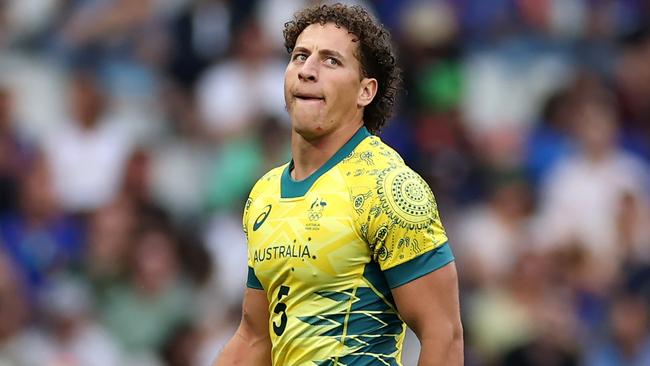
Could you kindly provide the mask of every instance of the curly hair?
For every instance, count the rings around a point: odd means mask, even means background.
[[[396,58],[393,51],[389,32],[382,25],[375,22],[365,9],[359,6],[348,6],[338,3],[331,5],[321,5],[307,8],[295,14],[293,20],[285,23],[283,32],[285,47],[289,53],[293,52],[298,37],[307,26],[317,23],[323,25],[331,23],[344,28],[356,37],[355,42],[359,42],[356,56],[361,65],[361,73],[363,77],[375,78],[379,84],[377,94],[371,103],[364,108],[363,118],[365,126],[372,133],[376,135],[391,116],[398,92],[402,82],[401,71],[396,62]]]

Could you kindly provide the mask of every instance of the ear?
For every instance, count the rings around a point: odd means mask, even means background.
[[[378,88],[378,83],[376,79],[372,78],[365,78],[361,80],[358,98],[357,99],[357,103],[358,107],[364,107],[370,104],[374,98],[377,92]]]

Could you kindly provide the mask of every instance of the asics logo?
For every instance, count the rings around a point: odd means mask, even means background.
[[[266,220],[268,217],[271,211],[272,205],[268,204],[264,209],[264,210],[256,219],[253,226],[253,231],[255,231],[259,229]]]

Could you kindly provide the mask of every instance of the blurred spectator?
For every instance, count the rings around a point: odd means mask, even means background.
[[[72,114],[71,119],[62,129],[48,138],[45,144],[45,152],[51,167],[56,191],[64,208],[73,212],[87,212],[109,202],[117,194],[124,172],[125,164],[131,150],[131,141],[127,133],[107,117],[108,102],[97,76],[88,71],[79,70],[70,77],[70,94]]]
[[[0,364],[4,366],[20,366],[25,365],[25,357],[27,357],[30,351],[26,343],[27,337],[27,327],[30,316],[30,308],[22,285],[22,281],[15,268],[8,257],[0,249],[0,315],[0,358]]]
[[[182,324],[177,327],[165,343],[162,349],[163,358],[167,366],[198,366],[199,350],[201,342],[201,335],[199,331],[190,324]]]
[[[254,133],[226,141],[220,145],[215,157],[208,182],[207,200],[210,209],[219,210],[230,210],[237,209],[246,198],[252,186],[259,177],[272,168],[288,162],[290,158],[289,143],[289,130],[276,118],[272,116],[260,116],[260,120],[255,122]]]
[[[130,256],[128,263],[128,280],[110,289],[102,306],[103,318],[111,333],[119,340],[131,357],[139,358],[143,355],[156,355],[157,351],[172,334],[176,327],[189,320],[194,308],[194,294],[193,285],[186,280],[181,270],[176,239],[168,227],[146,225],[137,231],[132,242]]]
[[[602,340],[591,347],[586,355],[585,366],[601,366],[620,365],[641,366],[650,364],[650,317],[647,303],[640,298],[633,295],[624,295],[615,298],[609,313],[609,324],[611,337]]]
[[[215,322],[224,314],[220,312],[215,313],[214,302],[223,303],[219,308],[234,306],[243,295],[244,289],[241,284],[246,278],[246,239],[241,229],[241,221],[239,215],[222,213],[213,216],[206,226],[204,235],[206,244],[215,269],[210,285],[204,289],[205,294],[200,304],[205,318]]]
[[[228,49],[231,35],[230,26],[232,16],[226,1],[218,0],[200,0],[188,2],[182,11],[173,18],[170,23],[172,48],[168,67],[171,78],[189,92],[193,86],[210,62],[224,56]]]
[[[505,352],[501,357],[500,365],[507,366],[569,366],[578,365],[580,360],[579,353],[578,333],[577,324],[574,320],[571,299],[563,289],[551,288],[546,288],[539,304],[531,304],[534,314],[535,330],[532,338],[517,346]]]
[[[448,43],[456,37],[458,30],[457,22],[450,3],[446,1],[434,1],[430,2],[412,1],[407,1],[402,6],[401,10],[398,14],[400,17],[400,37],[407,42],[416,44],[420,47],[427,48],[434,48]]]
[[[234,54],[233,59],[218,63],[206,71],[198,84],[197,93],[198,108],[206,130],[218,140],[228,136],[239,135],[252,126],[260,115],[267,114],[286,121],[283,95],[281,86],[284,82],[284,75],[285,63],[271,57],[268,42],[258,23],[254,19],[250,19],[246,25],[238,28],[239,32],[235,36],[235,41],[232,46]]]
[[[208,175],[214,148],[197,137],[192,135],[192,129],[183,131],[173,138],[164,139],[150,149],[151,157],[150,175],[151,179],[151,193],[153,201],[168,211],[179,221],[196,220],[199,215],[205,207],[204,196],[208,180]]]
[[[641,201],[640,197],[634,195],[628,192],[619,197],[618,207],[614,217],[617,230],[617,242],[623,252],[623,259],[635,263],[641,263],[650,264],[650,226],[646,224],[650,221],[650,207]]]
[[[54,16],[59,5],[57,1],[28,0],[16,1],[9,1],[5,0],[0,2],[0,48],[5,40],[9,45],[18,44],[27,44],[32,43],[45,32],[51,23]]]
[[[547,175],[549,170],[554,166],[557,161],[569,154],[572,142],[570,138],[571,104],[571,90],[560,90],[549,97],[542,108],[541,117],[538,121],[537,125],[532,128],[527,137],[525,151],[525,165],[527,174],[532,184],[536,187],[540,184],[540,180]]]
[[[650,62],[650,27],[647,23],[642,27],[630,33],[625,39],[620,57],[618,59],[615,77],[618,95],[621,105],[626,144],[630,148],[645,157],[646,161],[650,161],[650,145],[646,142],[650,140],[650,101],[650,71],[647,66]]]
[[[276,52],[280,52],[283,55],[286,51],[284,47],[284,40],[281,29],[282,30],[285,22],[289,20],[293,16],[294,12],[301,9],[310,2],[316,2],[312,0],[268,0],[266,1],[257,1],[255,16],[259,19],[261,28],[267,39],[270,47]],[[339,1],[345,4],[346,1]],[[356,1],[357,4],[363,1]],[[351,3],[351,1],[346,2]]]
[[[150,0],[144,0],[135,2],[126,0],[97,0],[95,1],[83,1],[74,6],[68,7],[69,12],[62,27],[61,42],[67,47],[74,49],[87,49],[95,45],[95,51],[102,46],[107,47],[120,41],[129,41],[134,39],[134,30],[146,24],[152,14],[154,1]]]
[[[0,84],[0,215],[17,209],[18,183],[21,174],[20,170],[27,164],[30,157],[34,152],[34,148],[29,144],[25,140],[14,128],[15,119],[13,105],[13,100],[11,92],[9,88]]]
[[[544,338],[535,340],[520,347],[518,347],[507,353],[499,365],[506,366],[571,366],[579,364],[575,349],[566,350],[565,344],[558,344],[557,339],[553,338],[553,335],[548,335]]]
[[[74,219],[59,207],[53,188],[50,172],[43,156],[37,156],[24,167],[24,171],[20,181],[19,208],[0,218],[0,246],[5,250],[16,265],[19,272],[23,277],[29,287],[31,294],[47,282],[50,277],[63,270],[68,269],[79,264],[83,248],[83,229],[79,222]]]
[[[208,366],[212,365],[218,354],[232,337],[241,320],[242,315],[241,310],[241,303],[233,306],[223,308],[222,316],[218,319],[211,319],[208,321],[203,321],[201,325],[202,330],[201,334],[201,338],[198,351],[195,355],[196,366]]]
[[[420,167],[424,176],[431,181],[439,203],[444,206],[453,206],[466,204],[481,196],[482,188],[478,182],[476,174],[478,167],[478,158],[472,142],[469,140],[467,132],[462,123],[458,111],[452,110],[447,112],[434,114],[424,113],[416,119],[412,133],[416,150],[416,166]]]
[[[159,96],[163,89],[162,78],[160,72],[167,63],[169,43],[168,34],[165,29],[166,21],[178,6],[178,1],[163,1],[93,0],[91,1],[68,2],[62,9],[57,31],[53,32],[51,50],[65,66],[72,68],[93,68],[102,79],[102,93],[111,101],[110,112],[112,124],[119,125],[133,141],[150,143],[162,132],[164,125],[159,122],[162,118]]]
[[[552,92],[564,86],[569,79],[571,68],[567,55],[535,39],[515,39],[493,48],[478,47],[464,57],[462,68],[465,82],[462,100],[462,108],[464,119],[471,136],[478,140],[488,138],[494,138],[504,135],[516,138],[529,128],[539,110],[539,105]],[[509,153],[516,155],[520,152],[515,150]]]
[[[531,197],[528,185],[517,172],[505,172],[495,174],[490,180],[492,187],[487,202],[465,210],[454,227],[450,228],[450,235],[455,238],[456,248],[459,254],[459,265],[465,269],[463,279],[469,286],[490,287],[502,282],[514,269],[515,262],[521,254],[531,251]]]
[[[121,194],[128,197],[134,202],[142,204],[148,203],[152,200],[151,185],[151,158],[147,150],[141,149],[136,149],[131,155],[127,161],[123,178],[121,190]]]
[[[554,245],[565,246],[572,242],[576,242],[587,249],[587,255],[596,262],[601,272],[611,273],[617,258],[624,254],[618,244],[616,217],[622,198],[627,195],[635,196],[639,205],[645,210],[648,200],[648,169],[638,158],[627,153],[618,146],[619,126],[614,103],[607,93],[595,90],[576,101],[573,124],[578,150],[573,154],[561,160],[546,178],[542,188],[540,200],[541,205],[538,241],[545,245]]]
[[[100,303],[104,301],[111,288],[121,283],[126,275],[128,267],[128,254],[130,249],[131,239],[137,223],[135,210],[131,202],[125,199],[120,199],[100,208],[90,217],[88,224],[88,247],[85,254],[84,272],[95,292],[96,298]]]
[[[121,352],[115,342],[108,334],[105,329],[94,320],[92,316],[93,305],[89,290],[83,281],[60,276],[54,280],[42,294],[41,299],[41,310],[45,318],[43,331],[34,334],[29,342],[30,350],[26,355],[27,360],[26,365],[33,365],[56,366],[60,365],[73,366],[115,366],[122,365]]]
[[[538,321],[545,310],[545,306],[565,300],[563,298],[553,299],[555,294],[552,290],[551,283],[552,278],[548,277],[548,262],[543,256],[528,254],[518,256],[512,270],[503,281],[491,286],[480,287],[471,295],[466,297],[468,311],[464,321],[468,330],[468,340],[480,353],[485,365],[498,360],[509,351],[533,342],[545,330],[544,323]],[[557,337],[561,336],[570,337],[570,331],[571,324],[565,323],[564,334],[553,334]],[[558,316],[562,313],[553,313]]]

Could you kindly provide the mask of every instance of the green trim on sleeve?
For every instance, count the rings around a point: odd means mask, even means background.
[[[263,290],[265,290],[264,289],[261,283],[255,274],[253,268],[249,266],[248,268],[247,285],[248,288]]]
[[[353,135],[351,139],[347,142],[321,167],[308,177],[300,181],[296,181],[291,177],[290,173],[294,165],[293,159],[285,168],[281,177],[281,198],[296,198],[304,196],[314,184],[317,179],[332,168],[350,154],[366,137],[371,136],[370,132],[363,126]]]
[[[448,243],[447,243],[408,261],[387,270],[383,272],[391,289],[398,287],[423,276],[440,268],[454,260],[454,256]]]

